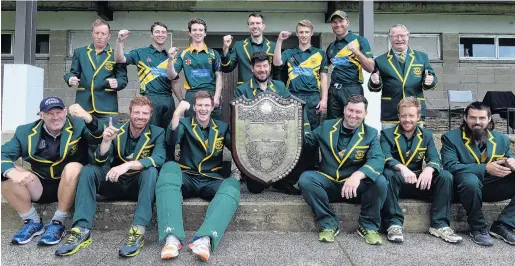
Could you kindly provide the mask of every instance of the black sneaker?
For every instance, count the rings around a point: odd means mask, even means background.
[[[493,241],[488,232],[488,228],[484,228],[479,230],[470,232],[470,236],[471,236],[473,241],[477,244],[485,246],[493,246]]]
[[[490,230],[490,235],[496,238],[501,239],[505,242],[511,245],[515,245],[515,229],[514,229],[507,225],[501,222],[497,221],[491,225]]]

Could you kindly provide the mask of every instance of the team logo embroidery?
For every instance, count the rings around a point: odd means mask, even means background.
[[[291,62],[294,62],[295,60],[294,56],[293,58],[292,56],[290,59]]]
[[[413,72],[416,76],[420,76],[422,72],[421,68],[419,67],[415,67],[413,68]]]
[[[358,160],[362,160],[364,158],[365,154],[366,153],[362,150],[360,150],[356,152],[355,158]]]
[[[425,154],[425,151],[422,151],[418,153],[417,160],[422,160]]]
[[[191,65],[191,60],[190,59],[186,59],[186,63],[187,65]]]
[[[147,62],[150,63],[152,61],[151,58],[147,57]]]
[[[316,63],[316,58],[311,58],[311,62],[312,64]]]
[[[150,149],[144,149],[141,154],[140,158],[145,158],[150,156],[150,151],[151,153]]]
[[[223,145],[224,147],[222,140],[221,140],[217,141],[217,142],[215,146],[216,150],[219,152],[223,150]]]
[[[47,145],[46,144],[45,140],[43,139],[39,142],[38,149],[42,149],[46,148]]]
[[[105,68],[106,70],[111,71],[113,70],[113,64],[111,63],[106,63]]]

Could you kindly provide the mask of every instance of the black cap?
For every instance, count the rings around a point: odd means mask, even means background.
[[[65,104],[64,103],[60,98],[51,96],[43,99],[40,104],[40,112],[48,112],[50,109],[55,108],[59,108],[63,109],[65,108]]]

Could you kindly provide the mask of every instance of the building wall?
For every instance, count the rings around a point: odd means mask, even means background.
[[[432,63],[440,82],[439,86],[434,90],[425,92],[429,109],[445,109],[447,105],[447,90],[472,90],[475,99],[482,99],[487,90],[508,90],[515,91],[515,61],[465,61],[459,59],[459,34],[515,34],[514,16],[492,15],[395,14],[375,14],[375,34],[387,34],[390,24],[403,23],[409,28],[411,33],[424,33],[441,34],[441,59],[433,60]],[[86,36],[90,30],[92,21],[97,18],[96,12],[48,12],[42,11],[37,13],[37,29],[50,32],[50,53],[48,58],[37,59],[36,64],[45,69],[45,96],[54,95],[63,97],[67,104],[74,103],[75,90],[67,88],[62,76],[69,71],[71,60],[71,50],[75,43],[70,38],[79,32]],[[114,12],[114,20],[110,22],[113,36],[110,42],[114,46],[117,31],[124,28],[134,31],[148,32],[150,25],[155,21],[161,21],[167,24],[172,34],[174,46],[185,48],[189,42],[186,30],[187,21],[194,16],[203,17],[208,24],[208,34],[220,35],[220,42],[208,45],[221,48],[223,34],[247,34],[246,20],[248,12],[195,12]],[[325,49],[330,42],[334,40],[330,25],[325,22],[325,13],[265,13],[267,33],[276,34],[281,30],[294,30],[297,21],[303,18],[308,18],[314,23],[316,33],[320,35],[321,46]],[[128,66],[128,73],[130,82],[126,89],[119,93],[120,112],[126,110],[130,99],[139,92],[136,67]],[[14,31],[15,11],[1,11],[2,31]],[[126,49],[148,45],[148,39],[133,37],[127,41]],[[358,13],[349,13],[352,29],[358,31]],[[2,64],[12,63],[12,58],[2,56]],[[376,48],[373,54],[378,55],[386,51]],[[81,42],[89,42],[86,37]]]

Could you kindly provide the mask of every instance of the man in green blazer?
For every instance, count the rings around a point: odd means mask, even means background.
[[[326,242],[334,242],[334,238],[339,232],[338,219],[330,206],[330,202],[347,201],[360,202],[362,206],[359,222],[358,234],[364,238],[366,243],[375,245],[382,244],[382,239],[378,232],[380,224],[380,211],[387,194],[387,181],[382,174],[384,165],[384,156],[381,149],[377,130],[364,124],[363,121],[367,113],[367,101],[364,96],[357,94],[349,97],[348,102],[344,109],[344,118],[324,121],[320,127],[305,135],[304,141],[306,149],[313,150],[320,148],[322,158],[319,171],[307,171],[302,174],[298,182],[303,197],[315,214],[318,223],[321,228],[319,235],[319,241]]]
[[[163,129],[149,124],[152,114],[152,103],[146,96],[136,96],[131,101],[129,107],[130,121],[114,127],[110,119],[109,126],[104,130],[102,142],[95,154],[95,164],[85,166],[80,174],[71,233],[64,244],[54,253],[58,256],[74,255],[80,248],[86,247],[92,242],[91,231],[96,210],[96,193],[110,199],[122,199],[137,200],[137,203],[132,225],[124,245],[119,249],[119,256],[128,257],[136,256],[144,245],[143,235],[152,217],[152,212],[155,193],[155,187],[158,175],[158,169],[164,164],[166,155],[165,148],[165,133]]]
[[[101,19],[97,19],[93,24],[92,37],[93,43],[88,46],[82,47],[75,49],[72,61],[70,72],[63,76],[65,81],[70,87],[76,87],[76,103],[79,103],[84,109],[98,118],[103,119],[107,122],[106,116],[118,114],[118,103],[117,92],[125,88],[127,84],[127,72],[125,64],[116,64],[114,60],[114,51],[107,42],[111,37],[109,24],[105,21]]]
[[[156,188],[158,219],[159,241],[164,243],[161,254],[161,259],[171,259],[177,257],[184,241],[185,237],[182,213],[182,198],[198,197],[210,201],[204,221],[188,246],[201,260],[208,261],[211,253],[215,250],[239,205],[240,195],[240,187],[239,178],[232,177],[226,178],[221,175],[224,147],[231,149],[231,136],[228,125],[222,121],[212,119],[211,116],[214,106],[213,96],[203,90],[195,94],[193,108],[196,116],[183,118],[185,111],[191,107],[187,101],[181,101],[174,114],[170,126],[167,130],[167,147],[172,150],[179,143],[181,150],[179,163],[171,161],[166,163],[161,170]]]
[[[486,246],[492,246],[493,242],[490,235],[503,240],[508,244],[515,245],[515,156],[510,150],[510,141],[508,137],[500,132],[493,130],[494,127],[489,107],[480,102],[473,102],[464,110],[464,119],[460,128],[448,132],[442,135],[442,156],[443,168],[453,173],[454,185],[459,200],[462,204],[468,216],[467,220],[471,230],[470,235],[475,243]],[[481,210],[483,201],[494,202],[501,201],[511,199],[498,218],[489,228]]]
[[[382,210],[383,223],[387,229],[387,240],[394,242],[404,242],[402,229],[404,218],[403,212],[399,204],[399,194],[405,198],[433,199],[429,232],[432,235],[451,243],[462,243],[462,238],[453,232],[450,226],[450,211],[452,196],[452,176],[449,172],[442,169],[438,152],[435,146],[432,131],[416,126],[421,116],[421,103],[415,98],[410,96],[401,100],[398,106],[400,124],[395,127],[382,130],[380,139],[382,150],[386,158],[383,174],[389,183],[387,197]],[[424,159],[426,163],[424,169],[422,165]]]
[[[87,142],[99,144],[102,132],[98,125],[97,119],[89,114],[78,104],[71,105],[68,109],[71,116],[67,117],[67,109],[61,99],[56,97],[49,97],[42,100],[40,106],[40,120],[17,127],[13,138],[5,143],[1,149],[2,195],[7,201],[19,214],[24,221],[24,225],[14,236],[11,243],[19,245],[29,243],[34,236],[44,234],[40,237],[39,245],[51,245],[59,243],[64,233],[64,225],[75,196],[75,192],[80,170],[87,160],[85,154]],[[58,201],[58,207],[51,221],[45,226],[31,202],[45,203]],[[15,166],[14,162],[20,158],[31,165],[30,170]]]
[[[223,73],[230,73],[238,66],[238,80],[237,85],[240,85],[249,80],[253,77],[251,62],[251,58],[254,53],[260,51],[265,52],[269,57],[270,64],[272,62],[276,43],[267,39],[262,35],[265,28],[265,23],[263,15],[259,13],[251,13],[248,18],[247,23],[250,35],[250,37],[242,41],[237,41],[231,49],[230,48],[233,38],[230,34],[223,37],[223,52],[221,58],[221,65]],[[274,79],[280,80],[280,73],[279,68],[272,69]]]
[[[392,47],[391,50],[375,59],[375,69],[369,80],[368,85],[369,90],[373,92],[378,92],[382,90],[381,103],[381,118],[383,129],[390,127],[394,127],[399,121],[396,108],[401,99],[412,96],[421,101],[422,109],[422,116],[419,125],[424,123],[426,112],[426,104],[423,91],[433,89],[437,86],[438,80],[433,69],[430,64],[427,54],[422,52],[411,49],[408,45],[409,39],[409,31],[403,24],[396,24],[390,28],[389,34]]]

